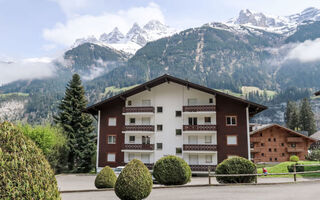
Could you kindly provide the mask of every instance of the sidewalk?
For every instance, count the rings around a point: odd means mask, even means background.
[[[57,175],[56,178],[58,183],[59,191],[63,192],[66,191],[73,191],[92,190],[96,190],[94,183],[96,175],[84,174],[63,174],[61,175]],[[258,183],[282,183],[293,182],[293,178],[282,178],[276,177],[278,178],[266,177],[259,177],[258,179]],[[186,185],[188,185],[192,186],[192,185],[196,186],[197,185],[204,185],[208,184],[208,177],[192,177],[191,182]],[[298,182],[319,180],[320,182],[320,178],[297,178]],[[211,184],[218,184],[218,183],[215,178],[211,178]],[[154,187],[165,187],[162,185],[154,184]]]

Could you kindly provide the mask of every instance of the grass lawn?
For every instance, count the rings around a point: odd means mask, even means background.
[[[294,162],[293,162],[287,161],[289,162],[283,162],[279,164],[273,165],[268,165],[258,164],[257,167],[257,171],[258,173],[262,173],[262,168],[264,167],[267,169],[268,173],[288,173],[287,165],[288,166],[294,164]],[[312,173],[310,174],[297,174],[297,177],[320,177],[320,173]],[[305,166],[305,171],[313,171],[320,170],[320,165],[318,166]],[[297,163],[306,165],[311,164],[320,164],[320,162],[318,161],[300,161]],[[273,176],[266,176],[269,177],[291,177],[294,175],[275,175]]]

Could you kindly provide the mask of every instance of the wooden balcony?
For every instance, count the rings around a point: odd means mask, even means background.
[[[262,151],[259,149],[252,148],[250,151],[252,153],[260,153]]]
[[[154,107],[150,106],[145,106],[143,107],[123,107],[123,113],[147,113],[145,112],[150,113],[154,113],[154,109],[155,111]]]
[[[216,131],[216,125],[183,125],[183,131]]]
[[[152,170],[154,165],[154,163],[144,163],[145,166],[150,170]],[[127,165],[129,163],[124,163],[124,165]]]
[[[183,106],[183,112],[211,112],[216,111],[216,106],[214,105],[193,105],[191,106]]]
[[[290,143],[296,143],[303,142],[303,138],[301,137],[287,137],[287,142]]]
[[[189,165],[192,171],[208,171],[208,168],[210,168],[210,171],[215,171],[216,167],[216,165]]]
[[[261,139],[261,137],[250,137],[250,142],[255,143],[260,143]]]
[[[124,144],[124,149],[127,150],[154,150],[154,144]]]
[[[211,144],[184,144],[183,146],[183,150],[186,151],[217,151],[217,145]]]
[[[292,153],[298,152],[302,152],[305,150],[302,148],[298,148],[288,147],[287,150],[287,152]]]
[[[123,131],[146,131],[153,132],[154,130],[154,125],[126,125],[125,127],[124,125]]]

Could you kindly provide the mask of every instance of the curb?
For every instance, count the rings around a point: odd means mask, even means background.
[[[203,187],[210,187],[215,186],[213,187],[232,186],[246,186],[251,185],[255,186],[266,185],[278,185],[291,184],[310,183],[319,182],[320,184],[320,180],[314,180],[310,181],[306,181],[292,182],[287,182],[269,183],[249,183],[231,184],[205,184],[187,185],[182,185],[168,186],[164,186],[154,187],[151,189],[157,189],[180,188],[184,188]],[[114,188],[108,188],[104,189],[95,189],[77,190],[68,190],[58,191],[61,193],[74,193],[93,192],[99,192],[110,191],[114,191]]]

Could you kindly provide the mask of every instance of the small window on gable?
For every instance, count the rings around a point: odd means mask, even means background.
[[[176,117],[181,117],[182,116],[182,112],[180,111],[176,111]]]
[[[291,147],[295,148],[296,147],[296,143],[291,143]]]
[[[130,118],[130,124],[135,124],[135,118]]]
[[[157,113],[162,113],[163,111],[163,107],[159,106],[157,108]]]
[[[116,126],[116,118],[115,117],[112,117],[108,118],[108,126]]]
[[[158,124],[157,127],[157,131],[162,131],[163,129],[163,125]]]
[[[176,134],[177,136],[182,135],[182,130],[180,129],[176,129]]]
[[[157,149],[160,150],[163,148],[163,147],[162,143],[157,143]]]
[[[236,126],[237,124],[237,117],[235,116],[226,116],[226,125],[229,126]]]
[[[132,105],[132,101],[130,100],[128,100],[127,105],[130,106]]]
[[[213,98],[209,98],[209,103],[212,104],[213,102]]]

